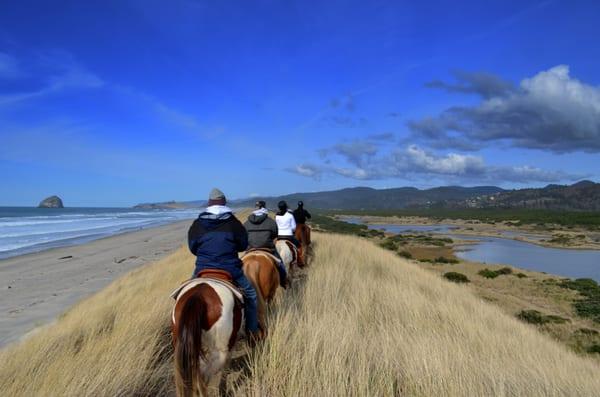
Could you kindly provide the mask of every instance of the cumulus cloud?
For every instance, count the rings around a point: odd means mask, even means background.
[[[428,83],[430,87],[442,88],[454,92],[472,93],[481,96],[482,101],[475,106],[459,106],[448,108],[439,115],[409,122],[408,126],[416,137],[436,148],[443,146],[464,149],[475,149],[484,144],[494,141],[505,142],[516,147],[539,149],[555,152],[570,152],[575,151],[596,152],[600,151],[600,87],[586,84],[570,76],[570,71],[568,65],[559,65],[532,77],[522,80],[519,86],[513,88],[508,84],[490,75],[463,75],[458,84],[449,84],[441,82]]]
[[[492,74],[481,72],[474,72],[456,71],[453,73],[458,83],[448,83],[438,80],[432,81],[426,84],[426,87],[443,89],[452,92],[477,94],[485,98],[490,98],[498,96],[504,96],[514,91],[516,87],[510,82],[504,80]]]
[[[372,134],[368,136],[367,135],[367,140],[371,141],[387,143],[385,142],[391,142],[395,140],[396,138],[395,134],[394,134],[390,132],[386,132],[384,133]]]
[[[321,165],[309,164],[300,165],[287,170],[297,174],[313,178],[320,178],[325,174],[336,175],[359,180],[375,180],[400,178],[405,179],[421,178],[425,177],[442,179],[453,182],[476,182],[489,183],[512,182],[520,183],[543,182],[547,183],[582,179],[585,175],[575,175],[557,171],[550,171],[527,165],[519,166],[500,166],[488,165],[481,156],[455,153],[437,154],[426,150],[416,145],[409,145],[403,148],[398,148],[388,153],[378,155],[376,148],[361,145],[365,142],[358,141],[354,143],[349,143],[335,151],[328,152],[327,157],[337,156],[343,160],[345,165],[334,165],[330,162]]]
[[[288,172],[294,173],[302,176],[309,177],[314,179],[318,179],[322,176],[323,171],[322,167],[310,164],[301,164],[287,169]]]

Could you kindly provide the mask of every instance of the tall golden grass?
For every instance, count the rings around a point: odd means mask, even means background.
[[[249,356],[247,370],[236,373],[235,382],[229,382],[229,392],[241,395],[268,395],[345,396],[349,395],[470,396],[600,396],[600,366],[592,360],[578,356],[534,329],[504,314],[497,308],[478,299],[467,288],[450,283],[360,238],[314,233],[315,250],[311,268],[274,304],[269,317],[269,338]],[[9,396],[61,396],[168,395],[173,393],[171,352],[169,334],[170,290],[190,274],[193,258],[184,248],[163,260],[132,272],[70,310],[60,319],[23,342],[0,353],[0,394]]]

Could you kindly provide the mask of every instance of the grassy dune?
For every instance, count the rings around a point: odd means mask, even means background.
[[[590,359],[576,355],[544,335],[475,297],[468,289],[450,283],[364,240],[354,237],[315,233],[315,255],[310,270],[296,282],[292,291],[281,297],[270,312],[270,338],[248,358],[247,368],[230,375],[227,383],[230,392],[242,395],[409,395],[414,396],[447,395],[451,396],[498,395],[594,396],[600,394],[600,366]],[[160,395],[172,393],[170,340],[168,333],[171,289],[189,274],[193,257],[182,249],[163,260],[130,273],[70,310],[55,324],[44,328],[24,342],[0,353],[0,392],[9,396],[60,395]]]

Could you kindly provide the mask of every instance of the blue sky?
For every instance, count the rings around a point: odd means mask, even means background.
[[[600,5],[592,1],[439,2],[289,1],[125,1],[1,2],[0,11],[0,205],[35,205],[46,196],[58,193],[69,206],[127,206],[144,201],[203,199],[214,185],[233,198],[360,186],[383,187],[492,184],[510,188],[600,179],[600,23]]]

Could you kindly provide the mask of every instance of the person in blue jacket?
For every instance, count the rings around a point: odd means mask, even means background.
[[[209,196],[208,206],[193,223],[188,232],[188,243],[190,251],[197,257],[193,277],[197,277],[200,272],[205,269],[217,269],[224,270],[230,273],[234,282],[243,292],[245,298],[244,303],[245,310],[246,328],[250,340],[254,342],[262,338],[262,333],[259,328],[257,316],[257,295],[255,289],[245,276],[242,269],[242,263],[238,256],[238,252],[245,251],[248,245],[248,235],[246,229],[233,214],[231,209],[226,204],[226,198],[223,192],[218,189],[212,189]]]

